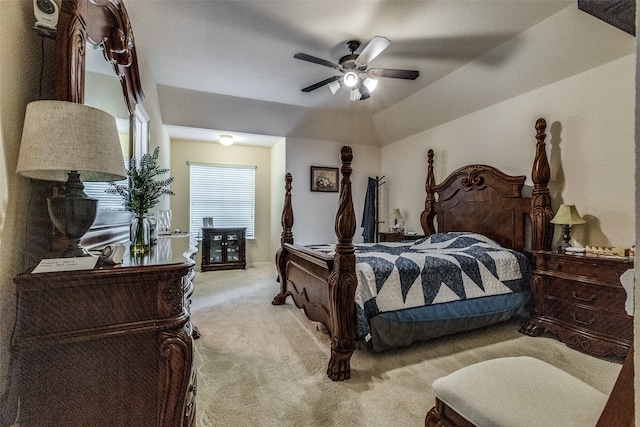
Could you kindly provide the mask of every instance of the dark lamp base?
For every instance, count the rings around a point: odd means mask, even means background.
[[[89,197],[82,191],[84,187],[80,181],[77,173],[70,172],[69,179],[65,185],[65,192],[62,196],[47,199],[49,215],[54,225],[68,240],[68,246],[60,256],[63,257],[70,257],[91,256],[80,244],[80,240],[90,228],[95,220],[97,212],[98,200]]]
[[[570,242],[570,236],[571,226],[569,225],[563,225],[563,242],[558,248],[558,252],[564,252],[567,248],[571,246],[569,242]]]

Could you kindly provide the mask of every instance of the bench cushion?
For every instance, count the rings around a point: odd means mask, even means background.
[[[565,426],[595,426],[607,400],[607,395],[569,374],[547,363],[531,357],[523,356],[492,359],[465,367],[437,380],[433,384],[433,394],[462,416],[477,426]]]

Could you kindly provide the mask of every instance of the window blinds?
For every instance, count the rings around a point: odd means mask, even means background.
[[[246,166],[203,164],[189,162],[190,178],[190,232],[199,235],[203,224],[203,217],[213,217],[214,227],[246,227],[246,238],[254,238],[255,183],[255,166]]]
[[[84,192],[90,197],[98,200],[98,209],[103,209],[123,211],[126,210],[124,200],[120,195],[107,193],[106,190],[112,187],[106,182],[83,182],[84,188]],[[120,181],[116,181],[116,184],[128,186],[128,177]],[[125,159],[125,167],[128,171],[129,159]]]

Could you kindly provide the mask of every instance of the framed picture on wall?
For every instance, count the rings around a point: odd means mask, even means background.
[[[339,170],[338,168],[324,167],[311,166],[311,191],[322,192],[338,192],[338,188],[339,180],[338,176]]]

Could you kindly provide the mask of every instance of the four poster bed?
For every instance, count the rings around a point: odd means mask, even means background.
[[[552,236],[550,199],[548,187],[550,172],[545,150],[546,122],[540,118],[536,123],[536,152],[532,171],[533,189],[530,197],[523,197],[522,190],[526,177],[508,175],[493,167],[475,164],[459,168],[439,184],[435,184],[432,149],[428,151],[425,208],[421,215],[421,225],[426,237],[417,241],[403,243],[353,244],[356,222],[351,192],[352,152],[348,145],[341,149],[341,187],[335,227],[338,244],[306,247],[294,244],[292,230],[294,216],[291,201],[292,175],[286,174],[281,245],[275,257],[281,290],[272,301],[274,305],[284,304],[287,296],[291,296],[296,306],[304,311],[308,318],[325,326],[331,336],[331,354],[327,374],[333,380],[347,380],[350,376],[350,359],[358,340],[368,341],[374,352],[409,345],[413,342],[473,329],[503,321],[522,312],[529,298],[529,281],[531,269],[527,250],[550,249]]]

